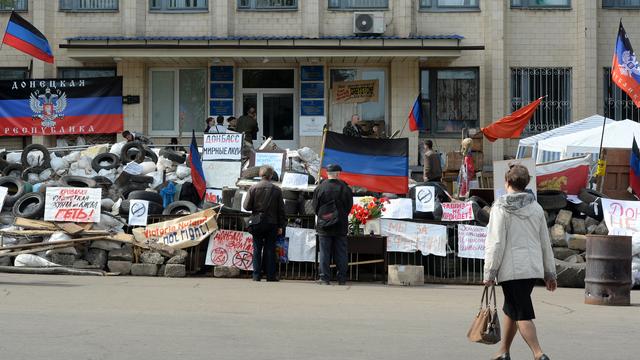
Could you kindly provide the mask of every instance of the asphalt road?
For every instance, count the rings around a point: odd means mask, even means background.
[[[348,286],[323,286],[312,283],[287,281],[272,283],[235,279],[194,278],[180,279],[119,277],[84,277],[0,274],[0,359],[262,359],[488,359],[498,347],[469,343],[464,336],[476,310],[481,288],[477,287],[457,286],[390,287],[376,284],[352,284]],[[586,359],[640,359],[640,291],[632,292],[632,307],[608,307],[583,304],[583,291],[579,289],[560,289],[553,294],[536,287],[534,294],[538,328],[543,348],[553,360]],[[519,336],[512,351],[512,359],[532,359],[531,353]]]

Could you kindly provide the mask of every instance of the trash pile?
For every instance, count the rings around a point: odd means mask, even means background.
[[[191,170],[186,164],[186,153],[168,148],[153,149],[139,142],[123,142],[112,145],[96,145],[83,150],[67,150],[51,152],[44,146],[37,144],[28,145],[22,152],[4,152],[0,154],[0,187],[8,188],[0,217],[0,231],[2,250],[0,254],[0,265],[31,268],[57,265],[72,269],[98,272],[106,270],[123,274],[150,275],[155,270],[153,275],[184,276],[184,265],[186,254],[174,254],[170,249],[148,249],[153,255],[135,255],[131,236],[124,233],[129,210],[129,201],[134,199],[149,200],[149,215],[185,215],[197,212],[200,201],[191,181]],[[100,188],[102,196],[100,222],[90,224],[51,223],[42,221],[45,210],[45,194],[48,187]],[[204,208],[214,204],[202,204]]]

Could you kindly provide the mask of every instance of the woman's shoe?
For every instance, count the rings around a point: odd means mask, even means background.
[[[538,360],[550,360],[550,358],[545,354],[544,354],[537,359]]]
[[[510,355],[509,353],[505,353],[503,354],[498,356],[491,359],[492,360],[511,360]]]

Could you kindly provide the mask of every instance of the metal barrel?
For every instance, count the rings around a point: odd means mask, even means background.
[[[630,291],[632,286],[631,267],[631,236],[595,235],[587,235],[586,250],[585,304],[621,306],[630,305]]]

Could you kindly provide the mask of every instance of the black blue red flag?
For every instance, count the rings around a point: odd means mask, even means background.
[[[28,54],[45,62],[54,63],[54,57],[50,46],[45,36],[34,26],[15,12],[12,12],[4,35],[2,43],[6,44],[18,50]]]
[[[421,103],[421,97],[419,94],[414,103],[411,111],[408,118],[409,120],[409,126],[411,131],[415,131],[419,130],[423,128],[422,112]]]
[[[629,185],[635,195],[640,195],[640,151],[638,147],[637,143],[634,136],[633,142],[632,149],[630,156]]]
[[[640,68],[635,54],[621,21],[620,23],[612,63],[612,81],[628,95],[637,107],[640,107]]]
[[[408,161],[408,139],[380,139],[358,138],[332,132],[327,132],[325,142],[322,164],[322,175],[326,178],[326,167],[331,164],[340,165],[343,171],[340,175],[341,179],[350,185],[363,187],[374,192],[384,192],[400,194],[408,193],[408,176],[409,172]]]
[[[190,147],[189,155],[188,159],[191,170],[192,182],[201,199],[204,198],[206,191],[206,185],[202,163],[196,140],[195,133],[192,129],[192,139]]]

